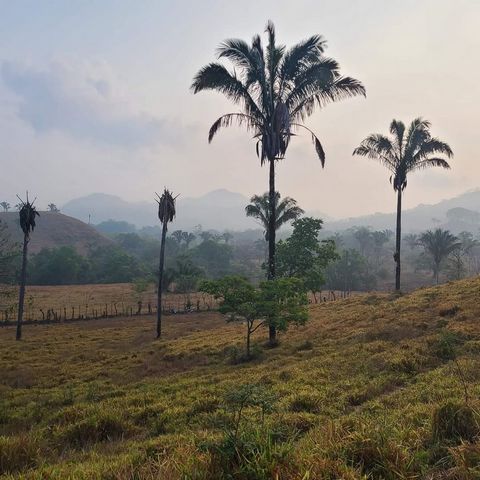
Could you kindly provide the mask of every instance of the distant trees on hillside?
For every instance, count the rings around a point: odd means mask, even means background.
[[[383,164],[391,173],[390,181],[397,196],[396,241],[394,259],[396,265],[395,284],[395,289],[400,291],[401,259],[401,228],[402,194],[407,185],[407,175],[412,172],[430,167],[440,167],[450,169],[448,162],[440,156],[452,157],[453,153],[449,145],[430,135],[430,122],[418,118],[413,120],[407,129],[402,121],[393,120],[390,125],[391,138],[380,134],[373,134],[364,139],[359,146],[353,151],[354,155],[365,156],[376,160]]]
[[[4,212],[8,212],[8,211],[11,207],[9,203],[5,201],[1,202],[0,203],[0,208],[1,206]]]
[[[51,212],[56,213],[60,212],[60,211],[54,203],[50,203],[49,205],[48,203],[48,210]]]

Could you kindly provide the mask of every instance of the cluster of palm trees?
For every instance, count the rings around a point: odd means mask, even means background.
[[[259,35],[255,35],[250,44],[240,39],[230,39],[223,42],[217,50],[218,61],[210,63],[198,71],[191,86],[194,94],[208,89],[221,93],[238,107],[237,111],[222,115],[211,126],[208,137],[210,143],[220,129],[235,124],[245,127],[253,136],[260,165],[269,165],[269,184],[268,199],[260,197],[253,202],[269,206],[267,216],[254,206],[250,211],[265,224],[268,247],[267,277],[272,280],[275,276],[275,238],[278,200],[275,188],[275,163],[285,158],[291,138],[300,130],[305,130],[310,134],[318,157],[323,167],[325,163],[325,154],[322,144],[314,132],[303,123],[314,111],[336,101],[361,95],[366,97],[366,90],[362,83],[354,78],[341,75],[337,61],[325,55],[326,40],[319,35],[314,35],[288,49],[276,42],[276,35],[273,23],[268,21],[265,31],[267,38],[265,46]],[[452,156],[452,151],[448,145],[430,135],[430,122],[417,118],[406,128],[402,122],[394,120],[390,126],[391,138],[379,134],[369,135],[353,153],[378,160],[390,170],[392,184],[397,196],[397,221],[395,261],[396,265],[396,289],[400,290],[400,273],[401,211],[402,193],[407,185],[407,175],[413,171],[433,166],[449,168],[447,161],[437,155]],[[275,327],[270,327],[270,342],[274,344],[276,334]],[[227,60],[231,66],[229,70],[221,60]]]

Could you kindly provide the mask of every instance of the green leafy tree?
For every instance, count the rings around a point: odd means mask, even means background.
[[[441,268],[443,262],[447,259],[450,254],[460,248],[461,244],[456,237],[447,230],[437,229],[433,231],[429,230],[421,235],[419,241],[424,248],[425,252],[431,260],[433,275],[437,284],[439,283],[439,275]]]
[[[78,284],[83,284],[93,280],[90,274],[90,263],[86,258],[78,254],[72,246],[63,246],[58,248],[48,249],[43,249],[37,254],[32,257],[29,276],[30,283],[38,285],[55,285]]]
[[[204,241],[195,247],[189,250],[190,257],[197,265],[203,269],[208,277],[217,278],[230,274],[232,269],[231,267],[231,263],[233,256],[233,249],[231,245],[219,241],[212,238]]]
[[[353,154],[367,157],[381,162],[391,173],[390,181],[397,196],[396,243],[394,258],[396,264],[395,283],[396,290],[400,290],[401,261],[400,257],[401,241],[401,226],[402,194],[407,185],[407,174],[430,167],[440,167],[450,169],[449,163],[438,155],[443,155],[451,158],[453,153],[449,145],[430,135],[430,122],[418,118],[413,120],[408,129],[401,121],[393,120],[390,126],[391,138],[381,134],[373,134],[364,139],[359,146],[354,150]]]
[[[338,62],[324,55],[326,42],[320,35],[314,35],[288,49],[277,43],[273,22],[266,25],[267,43],[265,48],[259,35],[254,36],[251,45],[240,39],[225,40],[218,49],[218,59],[229,61],[233,68],[229,69],[221,62],[213,62],[202,68],[193,79],[192,88],[194,93],[211,90],[221,93],[239,107],[239,111],[223,115],[211,125],[208,138],[209,143],[220,129],[236,123],[251,132],[256,142],[256,151],[262,165],[269,164],[269,202],[270,210],[268,230],[268,279],[275,278],[275,218],[275,163],[284,158],[291,139],[299,129],[304,129],[311,135],[317,154],[323,166],[325,161],[324,150],[318,138],[302,122],[318,108],[322,108],[327,104],[344,98],[366,94],[363,85],[353,78],[341,76]],[[273,327],[270,332],[270,343],[275,343],[275,331]]]
[[[162,225],[162,231],[160,252],[157,297],[157,314],[156,339],[161,337],[162,298],[163,286],[163,280],[165,256],[165,247],[167,228],[168,223],[173,221],[176,214],[175,199],[170,191],[165,188],[163,193],[160,197],[157,193],[158,199],[158,217]]]
[[[296,200],[290,197],[285,197],[282,199],[279,192],[275,192],[275,230],[277,230],[283,225],[297,219],[304,214],[304,210],[298,206]],[[257,219],[265,229],[265,238],[267,242],[269,238],[268,233],[270,208],[269,203],[269,193],[267,192],[261,196],[257,195],[252,196],[250,200],[250,204],[246,206],[245,211],[247,216]]]
[[[4,212],[8,212],[8,211],[11,207],[9,203],[5,201],[1,202],[0,201],[0,206],[2,207]]]
[[[227,321],[240,321],[246,324],[246,359],[251,359],[251,335],[263,325],[268,326],[273,323],[278,330],[286,331],[290,323],[303,324],[308,320],[307,300],[302,282],[293,278],[282,278],[272,281],[262,282],[257,289],[244,278],[236,276],[228,276],[219,280],[205,281],[200,285],[200,291],[210,294],[220,300],[219,311],[227,316]]]
[[[282,240],[277,243],[277,275],[284,277],[296,277],[302,279],[307,290],[312,292],[316,302],[317,300],[316,293],[320,291],[325,282],[325,269],[331,262],[337,259],[338,255],[336,251],[335,243],[331,240],[321,241],[317,238],[322,227],[322,220],[309,217],[297,219],[293,224],[294,228],[292,235],[286,240]]]

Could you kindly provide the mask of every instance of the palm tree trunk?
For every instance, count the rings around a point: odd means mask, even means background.
[[[165,246],[167,227],[167,223],[165,220],[162,227],[161,248],[160,247],[159,269],[159,274],[157,304],[157,338],[161,338],[161,327],[162,305],[163,277],[164,269]]]
[[[401,262],[400,260],[401,246],[401,221],[402,199],[402,191],[399,187],[397,194],[397,207],[396,230],[396,249],[394,257],[396,263],[395,284],[395,288],[398,292],[400,289]]]
[[[268,280],[273,280],[275,277],[275,245],[276,247],[275,239],[276,232],[275,225],[275,159],[271,159],[269,167],[269,204],[268,233],[268,267],[267,276]],[[276,329],[275,325],[269,325],[269,344],[272,346],[276,344]]]
[[[24,235],[24,237],[22,263],[21,276],[20,281],[19,300],[16,335],[16,340],[21,340],[22,334],[22,326],[24,306],[25,289],[26,281],[27,262],[28,244],[29,240],[27,235]]]

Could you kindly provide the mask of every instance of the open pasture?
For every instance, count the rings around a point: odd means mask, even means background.
[[[453,404],[478,413],[480,393],[479,279],[414,292],[407,296],[371,295],[311,306],[311,321],[281,337],[278,348],[265,349],[266,331],[255,333],[256,359],[248,363],[237,362],[243,347],[244,325],[227,322],[214,311],[166,317],[164,338],[154,341],[154,318],[149,316],[46,325],[26,325],[22,342],[15,342],[13,327],[0,329],[0,469],[5,478],[146,479],[278,478],[283,479],[435,478],[447,471],[450,479],[479,478],[478,414],[471,416],[465,432],[445,429],[442,406]],[[251,387],[262,401],[247,403]],[[246,398],[247,406],[239,415],[237,399]],[[232,438],[232,425],[237,425],[236,436]]]

